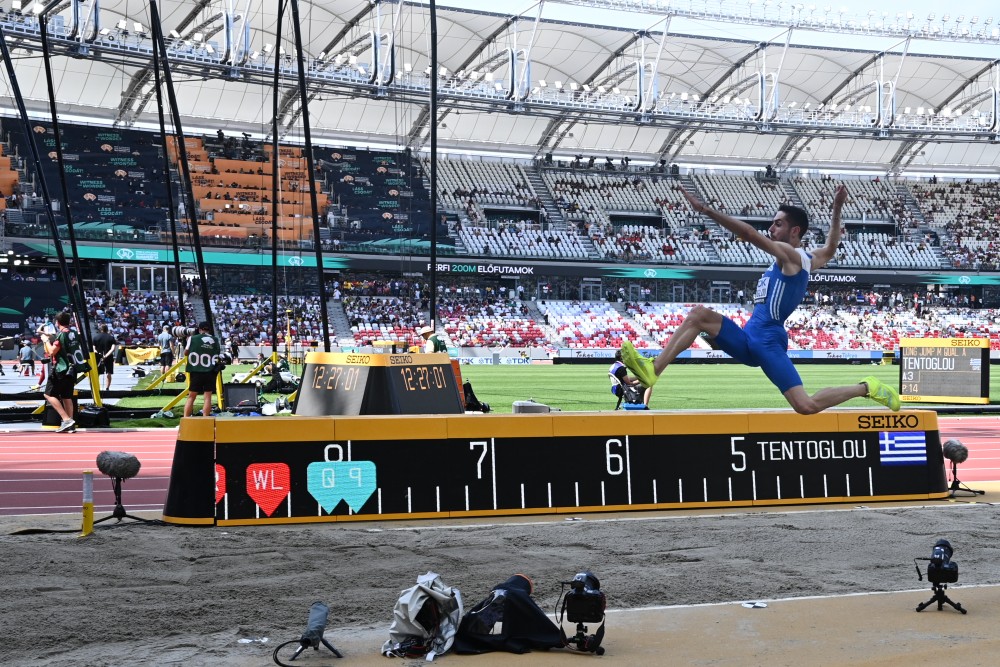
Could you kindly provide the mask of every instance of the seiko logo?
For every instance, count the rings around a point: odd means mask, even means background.
[[[346,360],[347,364],[369,364],[371,359],[369,355],[352,355],[348,354]]]
[[[953,347],[981,347],[981,341],[976,339],[951,339],[950,344]]]
[[[390,355],[389,360],[390,365],[404,365],[412,363],[413,359],[411,355]]]
[[[919,425],[919,418],[915,415],[862,415],[858,417],[858,428],[863,429],[916,429]]]

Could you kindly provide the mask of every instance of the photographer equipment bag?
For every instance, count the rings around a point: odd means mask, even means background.
[[[471,382],[467,381],[463,385],[463,391],[465,399],[465,403],[464,410],[471,412],[476,412],[489,413],[491,409],[489,404],[481,402],[475,395]]]
[[[80,408],[76,416],[77,425],[83,428],[106,428],[110,426],[110,421],[108,411],[106,407],[93,405],[88,405]]]
[[[532,584],[524,575],[516,574],[492,589],[490,595],[470,610],[461,620],[455,642],[455,652],[461,654],[479,654],[494,651],[505,651],[513,653],[526,653],[534,649],[560,648],[564,645],[561,631],[531,598]],[[493,632],[498,622],[502,626],[498,632]]]
[[[417,585],[403,591],[396,603],[393,612],[393,620],[389,630],[390,638],[382,647],[381,652],[387,657],[432,657],[443,654],[452,648],[456,635],[457,627],[464,608],[460,589],[447,586],[436,573],[428,572],[417,578]]]

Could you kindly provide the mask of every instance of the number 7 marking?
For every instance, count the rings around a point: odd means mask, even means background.
[[[476,464],[477,470],[477,479],[483,479],[482,470],[482,463],[486,456],[488,449],[488,443],[485,441],[472,441],[470,444],[470,451],[478,447],[482,447],[482,452]]]

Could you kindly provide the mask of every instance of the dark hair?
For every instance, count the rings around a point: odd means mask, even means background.
[[[617,350],[615,353],[615,357],[614,357],[616,361],[622,361],[622,354],[621,350]]]
[[[803,208],[788,204],[781,204],[777,211],[784,212],[792,225],[800,228],[800,239],[804,237],[808,229],[809,222],[808,218],[808,214]]]
[[[104,324],[99,325],[99,330],[103,333],[108,333],[109,329],[108,330],[108,325]]]
[[[204,330],[208,332],[212,332],[212,328],[210,323],[207,321],[202,321],[198,324],[198,328]]]
[[[58,314],[55,319],[57,323],[61,326],[69,326],[71,319],[70,312],[63,311]]]

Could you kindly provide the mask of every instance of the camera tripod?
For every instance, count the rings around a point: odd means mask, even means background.
[[[939,583],[932,583],[932,589],[934,594],[928,601],[921,603],[915,608],[918,613],[936,602],[938,610],[942,610],[944,605],[947,604],[963,614],[967,614],[967,610],[959,603],[953,601],[946,595],[947,584]]]
[[[573,645],[579,651],[595,653],[597,655],[604,655],[605,649],[600,645],[604,634],[604,627],[603,622],[596,634],[588,635],[588,627],[579,621],[576,626],[576,634],[568,638],[564,637],[566,646]]]

